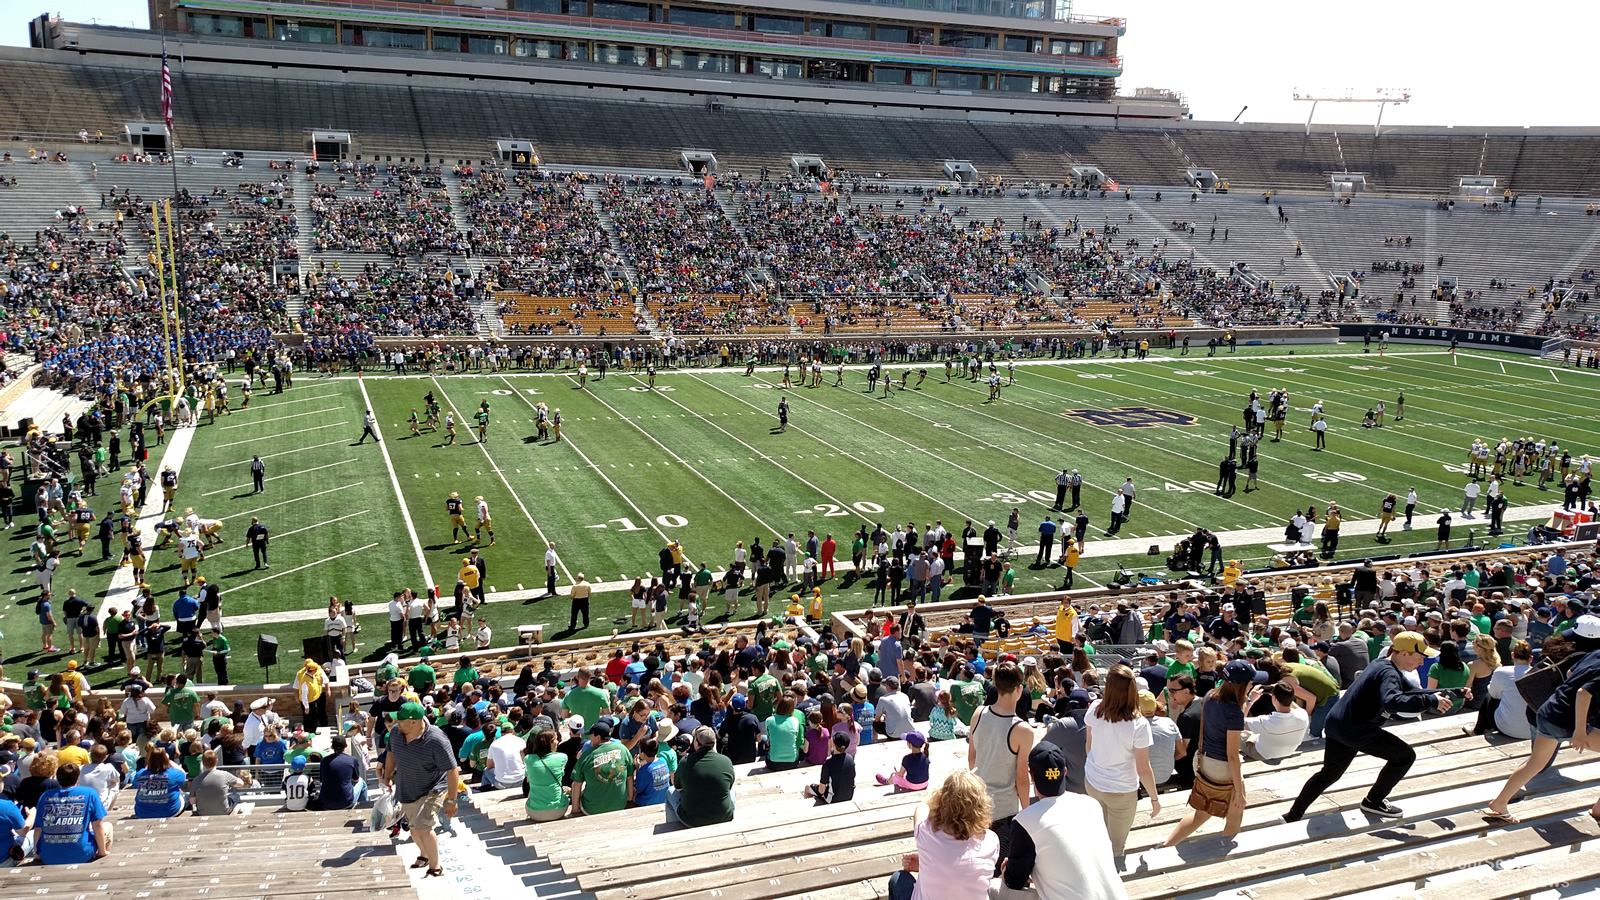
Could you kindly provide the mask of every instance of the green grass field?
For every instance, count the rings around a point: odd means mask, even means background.
[[[850,534],[864,522],[983,526],[1021,507],[1018,592],[1054,589],[1062,573],[1032,566],[1037,523],[1053,499],[1055,473],[1076,466],[1086,479],[1082,500],[1093,522],[1078,585],[1100,584],[1122,563],[1142,571],[1163,572],[1163,561],[1142,552],[1204,526],[1221,533],[1228,556],[1259,566],[1272,556],[1259,529],[1280,530],[1297,508],[1337,500],[1350,524],[1373,521],[1383,495],[1415,487],[1421,496],[1417,529],[1384,546],[1347,531],[1338,557],[1432,549],[1436,511],[1461,506],[1465,449],[1472,439],[1535,434],[1585,453],[1600,377],[1507,354],[1462,355],[1404,346],[1380,358],[1357,347],[1246,348],[1233,355],[1018,365],[1016,382],[991,404],[984,383],[946,382],[934,366],[921,389],[867,395],[864,371],[847,370],[843,389],[825,372],[822,387],[779,389],[780,372],[694,369],[663,372],[652,392],[641,378],[617,372],[580,390],[573,376],[523,373],[326,379],[304,373],[285,395],[258,392],[250,408],[198,428],[182,465],[178,507],[226,520],[227,543],[209,553],[200,571],[223,586],[236,683],[262,679],[253,657],[256,632],[276,634],[285,650],[276,677],[289,675],[301,637],[316,635],[329,596],[380,605],[399,587],[438,584],[448,596],[468,544],[452,544],[444,504],[451,491],[487,498],[499,543],[487,548],[490,598],[520,592],[484,608],[501,644],[510,643],[517,623],[546,622],[546,640],[567,637],[567,600],[531,600],[542,591],[544,541],[557,542],[563,587],[580,571],[602,585],[651,574],[664,541],[678,539],[691,559],[720,571],[731,560],[733,543],[812,529],[835,536],[848,563]],[[1290,389],[1291,411],[1282,442],[1261,444],[1260,491],[1213,496],[1217,467],[1250,390]],[[11,535],[11,581],[1,628],[9,677],[30,665],[58,669],[65,654],[39,654],[27,515]],[[88,560],[66,555],[56,580],[57,610],[68,586],[100,602],[113,575],[91,539]],[[457,446],[442,446],[443,434],[409,437],[404,421],[429,389],[463,420]],[[1129,428],[1066,413],[1130,407],[1176,412],[1192,423]],[[1130,475],[1140,492],[1118,546],[1102,543],[1112,492]],[[256,571],[241,538],[253,514],[272,528],[272,569]],[[590,636],[627,623],[626,592],[597,592]],[[168,608],[181,584],[175,554],[153,555],[148,580]],[[830,608],[867,605],[871,588],[843,573],[823,586]],[[1393,405],[1404,389],[1406,420],[1368,431],[1359,427],[1362,412],[1377,399]],[[534,443],[534,402],[563,410],[565,441]],[[363,612],[359,658],[381,656],[387,614]],[[1327,452],[1312,452],[1307,408],[1322,400],[1331,421]],[[1509,488],[1512,521],[1520,508],[1560,500],[1531,486]],[[494,416],[487,443],[478,444],[465,422],[485,398]],[[354,446],[369,397],[386,441]],[[256,452],[269,466],[266,493],[251,495],[248,462]],[[1457,522],[1454,544],[1487,527],[1481,515]],[[779,394],[791,400],[790,428],[774,434]],[[112,491],[102,490],[94,509],[103,511]]]

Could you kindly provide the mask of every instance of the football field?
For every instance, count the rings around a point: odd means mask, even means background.
[[[650,387],[641,373],[612,372],[579,388],[575,373],[489,373],[325,378],[303,372],[282,396],[258,390],[249,407],[195,429],[182,458],[177,508],[225,521],[226,542],[208,552],[199,571],[222,585],[235,682],[256,682],[255,633],[274,633],[284,649],[276,677],[290,674],[301,638],[317,635],[329,597],[354,600],[362,617],[359,658],[379,657],[388,627],[382,605],[399,588],[438,585],[448,599],[466,551],[476,545],[487,560],[488,617],[499,644],[511,643],[518,623],[544,622],[546,640],[626,629],[630,580],[657,571],[657,553],[668,540],[680,540],[689,559],[721,573],[736,544],[809,532],[838,541],[841,572],[822,585],[829,609],[870,604],[872,588],[848,571],[852,536],[862,525],[985,526],[1019,509],[1016,592],[1056,589],[1062,570],[1034,565],[1038,526],[1054,500],[1056,474],[1073,467],[1083,475],[1082,504],[1092,521],[1077,586],[1103,584],[1119,566],[1160,575],[1175,541],[1203,526],[1221,534],[1226,557],[1265,566],[1295,510],[1338,502],[1346,520],[1338,558],[1433,549],[1439,508],[1460,510],[1469,442],[1532,435],[1587,453],[1600,377],[1514,355],[1399,347],[1379,357],[1375,346],[1244,347],[1237,354],[1155,353],[1151,359],[1025,360],[993,403],[985,381],[946,380],[943,365],[921,364],[885,366],[894,387],[868,392],[864,368],[826,369],[819,387],[781,387],[782,369],[670,369]],[[1261,442],[1259,490],[1216,496],[1217,471],[1252,391],[1290,391],[1290,411],[1281,442]],[[3,629],[7,664],[58,668],[65,656],[40,653],[28,552],[30,515],[12,535],[13,568]],[[548,542],[556,544],[561,589],[582,571],[597,587],[588,631],[567,632],[567,599],[542,599]],[[117,566],[100,562],[94,539],[84,560],[68,545],[56,583],[57,616],[68,586],[101,605]],[[1418,491],[1417,528],[1382,546],[1371,536],[1383,497]],[[444,503],[459,492],[470,522],[479,495],[492,512],[496,543],[453,542]],[[1519,538],[1560,492],[1537,490],[1532,477],[1509,492],[1507,539]],[[430,391],[459,421],[456,444],[428,428],[411,437],[406,419]],[[147,581],[167,610],[182,583],[171,548],[153,554]],[[1104,537],[1113,493],[1129,477],[1139,492],[1130,519],[1115,538]],[[256,569],[242,536],[254,516],[272,530],[271,569]],[[535,440],[535,403],[562,411],[563,440]],[[1326,451],[1313,451],[1309,407],[1321,400],[1330,422]],[[1477,518],[1456,517],[1453,547],[1487,528],[1481,502]],[[357,444],[363,411],[372,408],[384,442]],[[266,492],[253,494],[248,464],[255,453],[267,464]],[[1364,411],[1381,399],[1389,406],[1384,428],[1361,428]],[[487,441],[477,441],[471,416],[485,400],[491,405]],[[791,404],[788,430],[776,432],[780,395]],[[102,513],[115,485],[104,481],[93,508]],[[747,584],[740,618],[752,612]],[[1403,390],[1406,417],[1393,420]]]

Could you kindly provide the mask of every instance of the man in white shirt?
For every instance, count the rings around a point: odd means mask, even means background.
[[[403,645],[406,614],[406,606],[401,600],[401,594],[397,592],[393,596],[388,606],[390,629],[390,636],[389,647],[398,648]]]
[[[1109,836],[1103,824],[1100,804],[1089,796],[1065,791],[1067,760],[1062,748],[1045,740],[1032,747],[1027,762],[1037,798],[1010,822],[1010,839],[1001,876],[990,881],[989,898],[1001,900],[1126,900],[1127,894],[1117,869]]]
[[[1242,749],[1247,757],[1258,760],[1275,761],[1295,755],[1309,728],[1309,715],[1295,701],[1295,689],[1286,682],[1279,682],[1273,686],[1271,694],[1274,711],[1267,715],[1247,717],[1245,721],[1245,733]]]
[[[523,752],[528,735],[515,733],[510,728],[506,730],[488,746],[486,767],[482,779],[486,790],[515,788],[520,786],[525,776],[525,766]]]
[[[97,744],[91,751],[91,763],[81,769],[79,784],[94,789],[99,795],[105,808],[109,810],[113,807],[119,792],[121,781],[121,775],[113,766],[106,762],[108,751],[104,744]]]
[[[883,679],[884,692],[880,697],[876,706],[876,720],[883,725],[885,733],[892,739],[901,739],[906,732],[914,729],[913,714],[908,696],[899,690],[899,679],[895,676],[888,676]]]
[[[1531,727],[1527,721],[1527,703],[1513,682],[1530,668],[1533,653],[1526,642],[1518,641],[1513,646],[1511,657],[1512,664],[1497,668],[1492,675],[1488,690],[1490,698],[1499,702],[1493,708],[1494,728],[1506,736],[1529,741],[1533,736]],[[1464,730],[1471,734],[1482,734],[1483,724],[1480,719],[1478,727],[1464,726]]]

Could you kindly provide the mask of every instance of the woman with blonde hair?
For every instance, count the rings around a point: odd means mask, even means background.
[[[991,808],[989,796],[983,782],[971,771],[961,768],[952,772],[924,803],[918,806],[914,816],[914,836],[916,849],[903,857],[901,869],[889,878],[888,897],[894,900],[987,900],[990,880],[999,856],[999,838],[989,830]]]
[[[1115,855],[1121,856],[1135,816],[1140,785],[1149,796],[1152,819],[1158,815],[1161,807],[1149,758],[1153,738],[1149,722],[1141,716],[1138,688],[1139,679],[1128,666],[1119,664],[1108,669],[1102,697],[1090,705],[1085,715],[1086,735],[1085,787],[1087,795],[1100,803]]]

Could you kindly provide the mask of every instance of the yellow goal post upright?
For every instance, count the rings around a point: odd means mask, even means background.
[[[177,273],[176,244],[174,239],[172,199],[151,203],[153,243],[156,270],[157,292],[163,331],[163,368],[165,377],[157,395],[139,408],[138,415],[146,415],[151,407],[165,403],[168,410],[185,389],[182,343],[181,290]],[[141,286],[148,298],[149,286],[141,280]],[[170,309],[168,302],[168,286],[171,293]],[[167,236],[163,242],[163,225]]]

